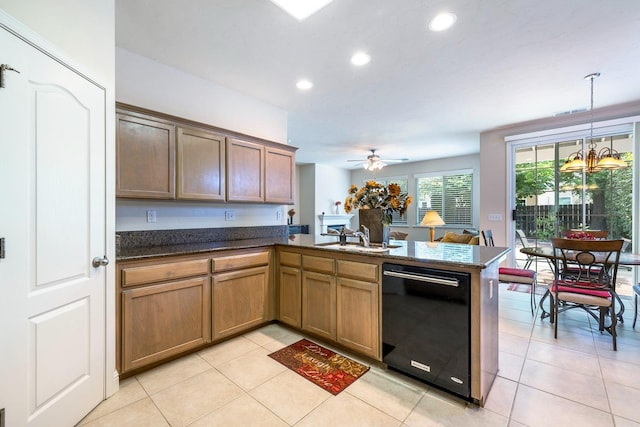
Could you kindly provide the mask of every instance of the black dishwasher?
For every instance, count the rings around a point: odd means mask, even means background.
[[[382,323],[383,361],[389,368],[399,371],[470,400],[470,274],[420,267],[383,263],[382,295]]]

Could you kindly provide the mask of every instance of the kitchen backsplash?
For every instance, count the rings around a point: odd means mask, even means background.
[[[284,225],[275,225],[273,226],[241,227],[215,228],[181,229],[167,230],[125,231],[116,232],[116,249],[125,248],[157,246],[226,241],[288,236],[288,226]]]

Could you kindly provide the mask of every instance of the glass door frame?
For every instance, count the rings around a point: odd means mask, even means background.
[[[509,265],[516,266],[516,249],[515,245],[516,237],[515,211],[516,207],[515,188],[515,170],[516,150],[522,148],[553,144],[574,139],[589,138],[589,123],[580,125],[571,126],[523,134],[517,134],[505,137],[506,147],[507,176],[506,189],[506,210],[510,219],[506,224],[506,235],[511,251],[509,257]],[[634,153],[633,170],[633,200],[637,200],[640,190],[640,160],[637,156],[640,151],[640,116],[631,117],[593,123],[593,137],[607,136],[612,134],[633,133],[632,149]],[[634,203],[632,210],[632,247],[635,248],[635,253],[640,253],[638,242],[640,235],[640,204]],[[634,282],[637,283],[640,275],[639,268],[636,268],[634,274]],[[558,202],[558,182],[556,178],[556,203]],[[558,149],[556,145],[556,160],[558,157]]]

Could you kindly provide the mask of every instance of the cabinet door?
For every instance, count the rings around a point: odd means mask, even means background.
[[[295,188],[294,190],[295,176],[295,156],[293,152],[270,147],[266,147],[265,152],[265,202],[271,203],[288,204],[294,204]]]
[[[328,339],[335,340],[336,336],[336,280],[333,275],[304,271],[302,273],[302,329],[311,332]]]
[[[213,275],[212,312],[213,340],[238,333],[265,322],[268,320],[269,266],[262,266]]]
[[[337,341],[343,345],[364,354],[380,359],[379,303],[379,293],[380,289],[378,284],[342,278],[338,278],[337,285]]]
[[[173,125],[118,113],[117,117],[116,168],[116,197],[171,199],[175,198],[175,129]]]
[[[298,328],[301,328],[301,269],[284,266],[280,266],[279,271],[279,320],[282,322]]]
[[[227,141],[227,201],[264,202],[264,145],[229,138]]]
[[[203,200],[225,200],[225,136],[191,129],[178,128],[177,133],[177,199]]]
[[[210,342],[210,285],[207,276],[178,281],[122,291],[122,364],[124,372],[138,368]]]

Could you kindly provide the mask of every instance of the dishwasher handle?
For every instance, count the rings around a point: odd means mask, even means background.
[[[455,287],[459,287],[459,282],[457,279],[440,277],[413,273],[408,273],[392,270],[387,270],[383,272],[383,275],[388,276],[404,279],[412,280],[442,285]]]

